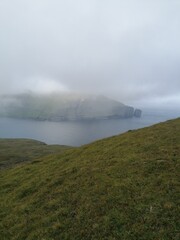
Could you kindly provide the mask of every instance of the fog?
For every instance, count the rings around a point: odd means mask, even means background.
[[[30,0],[0,0],[0,7],[0,90],[0,94],[20,93],[25,91],[48,92],[58,91],[69,92],[79,92],[105,95],[128,104],[152,106],[162,105],[175,106],[180,104],[180,30],[180,0],[75,0]]]

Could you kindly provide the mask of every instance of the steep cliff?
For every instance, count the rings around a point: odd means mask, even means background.
[[[47,95],[25,94],[20,94],[22,95],[8,96],[1,98],[1,103],[0,110],[2,115],[9,117],[25,118],[29,118],[39,120],[61,121],[72,120],[111,119],[112,118],[130,118],[139,113],[134,112],[134,108],[121,103],[103,96],[86,95],[70,94],[55,94]]]
[[[138,109],[135,109],[134,114],[135,117],[140,118],[142,114],[142,110]]]

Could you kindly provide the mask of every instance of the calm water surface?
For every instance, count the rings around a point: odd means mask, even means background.
[[[85,121],[73,122],[54,122],[42,121],[24,120],[5,118],[0,118],[0,138],[27,138],[39,140],[45,142],[49,144],[59,144],[64,145],[79,146],[93,141],[99,139],[119,134],[127,131],[131,129],[136,129],[151,125],[155,123],[161,122],[172,118],[179,117],[180,114],[176,112],[172,112],[162,111],[160,112],[144,111],[142,118],[108,120]]]

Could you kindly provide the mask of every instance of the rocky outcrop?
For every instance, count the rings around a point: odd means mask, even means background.
[[[135,117],[140,118],[142,114],[142,110],[138,109],[135,109],[134,114]]]

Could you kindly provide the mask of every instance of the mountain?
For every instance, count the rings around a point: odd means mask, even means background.
[[[123,104],[117,101],[107,98],[103,96],[81,95],[75,94],[61,94],[55,93],[53,94],[43,94],[39,95],[35,94],[29,94],[9,95],[1,97],[0,106],[0,115],[3,116],[21,118],[27,118],[39,120],[60,121],[85,120],[99,119],[120,118],[130,118],[134,116],[137,117],[141,117],[141,111],[134,111],[134,108]]]
[[[101,140],[76,148],[67,149],[61,153],[47,154],[43,156],[35,156],[30,161],[18,164],[11,168],[5,168],[0,171],[0,239],[12,239],[16,240],[23,239],[79,240],[93,240],[97,239],[112,240],[116,239],[131,240],[152,240],[156,239],[163,240],[179,240],[179,217],[178,213],[179,205],[179,177],[180,145],[180,118],[146,128],[138,130],[132,130],[124,134]],[[15,148],[21,155],[26,154],[20,146]],[[13,157],[13,147],[11,151]]]

